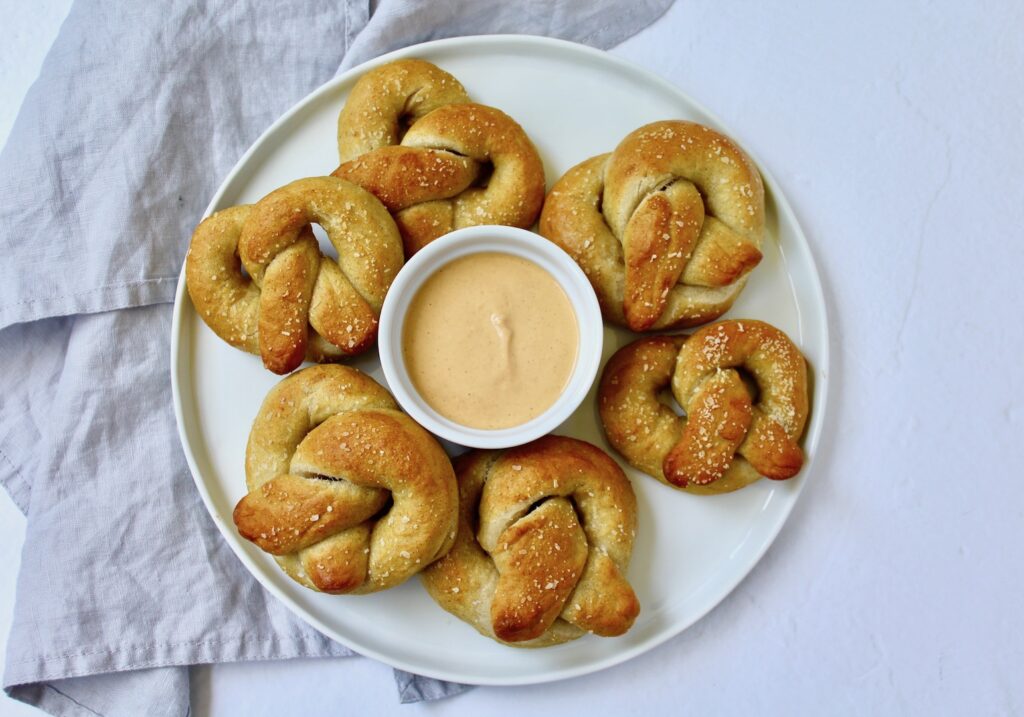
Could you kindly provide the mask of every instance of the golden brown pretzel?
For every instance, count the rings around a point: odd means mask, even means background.
[[[599,387],[599,411],[609,442],[636,468],[674,487],[701,494],[729,492],[744,487],[762,476],[783,480],[798,474],[804,460],[799,443],[808,415],[807,368],[802,354],[784,333],[763,322],[751,320],[728,320],[705,326],[690,336],[660,336],[641,339],[621,348],[606,364]],[[680,417],[658,397],[670,383],[673,395],[687,416]],[[745,370],[754,381],[759,395],[754,400],[738,369]]]
[[[347,162],[370,151],[399,144],[408,128],[434,110],[446,105],[469,103],[470,99],[463,87],[455,77],[429,62],[416,59],[404,59],[385,64],[367,72],[353,87],[339,115],[337,135],[341,163]]]
[[[396,586],[450,550],[455,536],[459,495],[451,463],[434,438],[399,410],[385,389],[355,368],[338,365],[309,367],[284,379],[268,394],[252,427],[246,453],[246,480],[249,492],[236,506],[233,517],[240,534],[274,556],[289,577],[312,589],[333,593],[369,593]]]
[[[334,177],[316,177],[295,181],[267,195],[256,204],[228,208],[208,217],[196,228],[185,264],[188,291],[200,316],[218,336],[237,348],[261,355],[265,366],[278,374],[290,372],[305,359],[319,362],[336,360],[365,351],[376,339],[378,317],[385,294],[403,262],[400,237],[386,209],[372,195],[356,185]],[[339,254],[338,262],[322,255],[310,227],[313,222],[322,225]]]
[[[543,202],[545,181],[542,161],[524,131],[511,117],[492,107],[471,103],[456,78],[429,63],[414,59],[394,61],[367,73],[356,83],[339,117],[338,135],[341,164],[334,174],[354,182],[374,193],[394,215],[409,256],[434,239],[457,228],[485,224],[499,224],[526,228],[534,224]]]
[[[604,636],[621,635],[631,627],[639,611],[639,603],[624,575],[631,555],[636,523],[636,503],[632,487],[619,466],[600,449],[577,439],[549,436],[507,451],[474,451],[456,460],[460,497],[458,536],[451,551],[421,575],[428,592],[444,608],[492,639],[524,647],[541,647],[561,643],[591,632]]]
[[[744,286],[747,274],[761,259],[760,245],[764,226],[764,194],[760,174],[745,153],[727,137],[707,127],[684,121],[660,121],[641,127],[626,137],[612,153],[596,156],[570,169],[553,187],[545,203],[540,222],[540,232],[571,255],[588,276],[598,296],[605,318],[635,331],[693,326],[715,319],[729,309]]]

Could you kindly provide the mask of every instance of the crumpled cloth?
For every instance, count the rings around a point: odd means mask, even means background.
[[[60,715],[185,715],[189,712],[188,664],[354,654],[297,620],[250,576],[223,542],[192,483],[178,440],[171,406],[169,359],[171,304],[189,237],[215,189],[248,146],[285,110],[336,73],[388,50],[445,36],[514,32],[555,36],[610,48],[661,16],[672,0],[534,0],[526,3],[503,0],[408,0],[248,3],[176,1],[133,4],[76,0],[22,108],[0,160],[0,449],[0,481],[28,519],[3,683],[7,695]],[[461,692],[464,687],[395,671],[402,701],[433,699]]]

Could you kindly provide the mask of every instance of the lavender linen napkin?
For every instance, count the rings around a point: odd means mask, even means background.
[[[176,436],[170,399],[169,364],[170,305],[189,236],[217,184],[260,132],[293,103],[338,72],[384,51],[440,36],[505,32],[546,34],[610,48],[663,13],[671,0],[504,2],[497,0],[400,0],[255,4],[170,2],[132,5],[77,0],[22,109],[0,160],[0,377],[0,480],[28,520],[3,683],[6,694],[60,715],[188,714],[188,665],[212,662],[353,654],[297,620],[259,586],[223,543],[192,485]],[[396,672],[402,701],[437,699],[464,687]]]

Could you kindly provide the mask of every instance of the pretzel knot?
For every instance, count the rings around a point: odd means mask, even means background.
[[[254,423],[246,451],[247,495],[238,502],[233,517],[240,534],[273,556],[290,577],[312,589],[332,593],[370,593],[398,585],[447,552],[455,537],[459,493],[451,464],[437,441],[399,410],[386,390],[355,368],[329,364],[299,371],[280,382],[267,396]]]
[[[409,256],[439,236],[459,228],[484,224],[497,224],[528,228],[534,224],[544,199],[545,178],[541,160],[529,137],[511,117],[493,107],[472,103],[456,79],[436,66],[420,60],[401,60],[381,66],[363,76],[354,87],[337,121],[341,164],[333,175],[355,182],[377,196],[393,214]]]
[[[201,317],[219,337],[238,348],[261,356],[266,367],[277,374],[289,373],[305,359],[317,362],[332,361],[367,350],[376,339],[378,318],[385,294],[403,262],[400,237],[387,211],[370,193],[351,183],[332,177],[315,177],[296,181],[270,193],[254,205],[237,206],[212,214],[195,229],[186,262],[186,281],[190,296]],[[337,261],[322,255],[310,225],[319,223],[340,256]]]
[[[707,326],[688,336],[659,336],[639,340],[620,349],[606,364],[599,390],[599,412],[610,443],[634,466],[668,484],[695,493],[722,493],[742,488],[763,476],[780,481],[798,474],[804,459],[799,443],[808,415],[807,367],[802,355],[786,334],[763,322],[748,320],[728,320]],[[685,413],[685,419],[659,400],[659,394],[671,384],[671,392]],[[754,381],[751,389],[741,371]]]
[[[681,121],[663,121],[643,126],[626,137],[612,153],[596,156],[572,168],[555,185],[547,198],[540,220],[540,233],[570,254],[592,282],[607,319],[636,331],[700,325],[727,312],[744,286],[748,272],[760,262],[765,209],[762,179],[750,159],[727,137],[702,125]]]
[[[631,485],[615,461],[591,444],[569,438],[550,436],[507,451],[474,451],[456,460],[460,497],[458,536],[451,552],[424,572],[423,581],[429,593],[445,609],[464,620],[488,637],[519,646],[540,647],[565,642],[590,631],[603,636],[619,636],[630,628],[639,612],[638,600],[624,576],[631,555],[636,523],[636,501]]]

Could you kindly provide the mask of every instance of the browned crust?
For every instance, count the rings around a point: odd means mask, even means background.
[[[741,291],[748,275],[761,259],[760,245],[764,229],[764,192],[761,178],[752,162],[732,140],[709,128],[691,122],[663,121],[644,126],[629,134],[610,155],[599,155],[572,168],[556,183],[547,197],[540,219],[540,233],[568,251],[586,273],[597,293],[606,319],[636,331],[696,326],[719,317],[729,309]]]
[[[743,369],[754,377],[760,390],[759,400],[753,405],[749,428],[737,452],[760,474],[773,479],[787,479],[797,474],[803,464],[803,454],[798,442],[804,431],[809,408],[806,361],[798,349],[785,333],[767,323],[754,320],[732,320],[699,329],[681,349],[673,379],[673,390],[685,411],[695,410],[709,381],[722,372],[736,373],[732,369]],[[712,410],[716,419],[724,420],[725,406]]]
[[[451,463],[435,438],[398,410],[385,390],[358,370],[342,366],[317,366],[297,372],[278,384],[268,395],[254,423],[246,454],[246,473],[249,493],[238,502],[233,517],[240,534],[277,558],[283,569],[300,583],[325,593],[372,593],[398,585],[446,553],[454,542],[459,495]],[[389,499],[394,503],[381,515]]]
[[[670,386],[678,352],[686,336],[656,336],[637,340],[621,348],[608,360],[601,377],[598,393],[598,407],[602,425],[609,442],[632,466],[668,484],[662,469],[662,463],[665,456],[677,442],[682,432],[683,422],[670,407],[659,401],[659,394]]]
[[[797,475],[804,461],[799,444],[808,414],[807,365],[796,346],[783,332],[763,322],[751,320],[728,320],[706,326],[690,336],[657,336],[638,340],[618,350],[605,366],[598,392],[600,418],[609,442],[631,465],[671,486],[697,494],[724,493],[742,488],[763,476],[780,480]],[[742,369],[755,378],[761,395],[754,403],[736,369]],[[659,400],[659,394],[669,387],[687,417],[681,417]]]
[[[358,81],[339,116],[339,143],[341,163],[333,175],[354,181],[381,198],[399,224],[408,256],[437,237],[460,227],[493,224],[529,228],[537,219],[544,200],[545,182],[542,160],[523,128],[506,114],[493,107],[471,103],[453,76],[421,60],[403,60],[376,68]],[[478,179],[485,167],[491,171],[485,186],[479,186]]]
[[[445,105],[469,102],[469,98],[464,89],[455,77],[430,62],[413,58],[408,58],[387,63],[367,72],[358,80],[349,94],[338,118],[338,143],[341,164],[375,149],[398,144],[403,130],[434,110]]]
[[[277,374],[287,373],[304,361],[334,361],[363,352],[375,342],[380,309],[386,292],[403,261],[401,240],[395,223],[376,197],[354,184],[334,177],[315,177],[295,181],[268,194],[256,204],[224,210],[204,220],[195,230],[186,262],[186,286],[199,314],[215,333],[236,348],[261,355],[265,366]],[[315,222],[324,227],[339,253],[339,262],[322,256],[310,226]]]
[[[234,347],[255,354],[259,352],[258,333],[259,301],[260,289],[243,274],[237,248],[242,226],[252,207],[244,204],[217,212],[202,221],[194,232],[186,258],[185,267],[186,287],[197,313],[216,335]]]
[[[455,544],[450,553],[425,571],[422,578],[428,591],[440,605],[492,639],[524,647],[540,647],[560,643],[590,632],[605,636],[621,635],[631,627],[639,611],[639,602],[624,576],[631,553],[636,523],[636,502],[630,483],[618,465],[600,449],[577,439],[549,436],[507,451],[474,451],[455,461],[460,488],[460,521]]]

